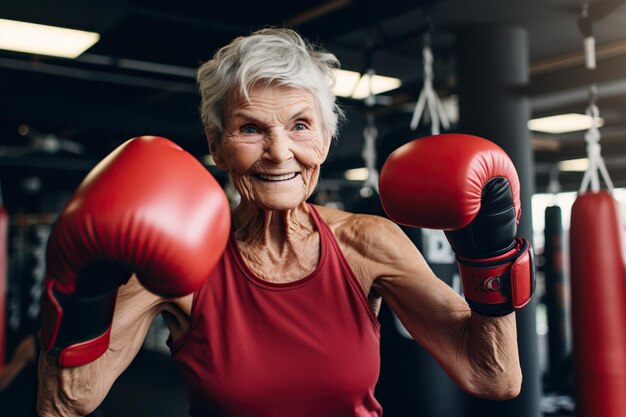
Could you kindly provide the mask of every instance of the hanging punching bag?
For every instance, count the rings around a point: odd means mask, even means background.
[[[563,383],[563,369],[568,353],[568,331],[569,323],[568,314],[569,302],[566,287],[566,278],[564,273],[562,212],[560,206],[548,206],[545,211],[545,225],[544,234],[545,238],[544,253],[545,262],[543,268],[545,279],[545,302],[547,309],[548,333],[549,385],[551,389],[559,389]]]
[[[626,274],[622,249],[622,230],[617,203],[608,191],[581,193],[571,209],[570,251],[573,347],[576,412],[577,417],[608,417],[623,416],[626,411]]]

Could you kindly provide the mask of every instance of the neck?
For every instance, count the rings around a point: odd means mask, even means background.
[[[235,228],[235,236],[237,240],[239,251],[249,268],[262,279],[274,282],[290,282],[305,276],[314,270],[319,260],[319,237],[310,214],[310,210],[305,202],[296,208],[289,210],[270,210],[240,205],[235,211],[233,217]]]
[[[309,235],[314,229],[313,221],[310,216],[310,210],[305,201],[294,209],[284,210],[274,210],[261,208],[242,202],[235,210],[233,215],[235,230],[235,236],[237,240],[249,244],[260,244],[274,246],[282,246],[290,241],[301,239]]]

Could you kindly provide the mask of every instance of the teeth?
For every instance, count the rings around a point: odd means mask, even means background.
[[[291,179],[295,177],[297,173],[290,173],[288,174],[280,175],[276,175],[258,174],[258,177],[265,180],[274,181],[279,181]]]

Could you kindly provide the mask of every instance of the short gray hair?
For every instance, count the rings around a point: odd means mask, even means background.
[[[264,28],[249,35],[235,38],[227,45],[218,50],[212,58],[200,66],[197,73],[197,80],[201,96],[200,115],[206,134],[219,140],[224,132],[225,113],[228,109],[229,100],[238,95],[249,100],[249,89],[258,82],[280,85],[302,89],[311,93],[319,108],[325,132],[332,137],[336,137],[339,122],[344,119],[344,114],[336,102],[334,93],[335,77],[334,69],[339,68],[339,60],[333,55],[305,40],[296,31],[286,28]]]

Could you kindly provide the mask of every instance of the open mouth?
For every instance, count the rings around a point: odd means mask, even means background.
[[[255,174],[256,177],[262,180],[266,181],[275,182],[286,181],[290,180],[294,178],[299,174],[295,172],[290,173],[278,175],[260,174]]]

